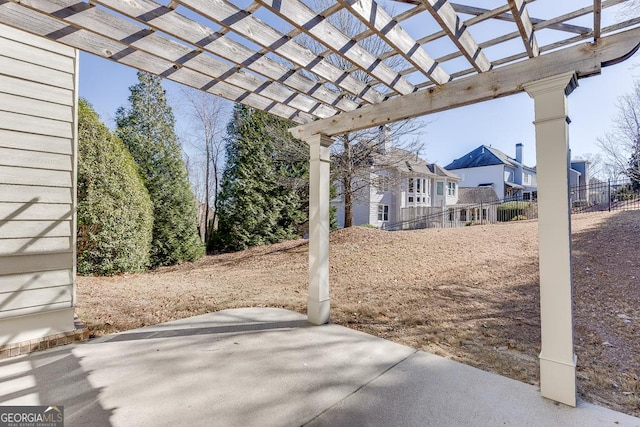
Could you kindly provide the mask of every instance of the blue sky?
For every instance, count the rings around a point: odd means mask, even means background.
[[[524,143],[524,159],[526,164],[535,166],[535,136],[533,122],[533,100],[526,94],[521,94],[490,101],[424,117],[424,123],[422,139],[426,146],[421,154],[429,160],[444,165],[482,144],[491,145],[511,156],[515,156],[515,143]],[[579,86],[569,98],[569,112],[572,122],[570,128],[570,143],[574,157],[588,153],[597,153],[596,140],[611,128],[611,120],[616,114],[616,104],[618,97],[630,91],[635,78],[640,78],[637,55],[626,62],[603,69],[601,75],[579,80]],[[80,62],[80,96],[89,100],[108,126],[113,127],[115,112],[118,107],[126,105],[130,86],[137,82],[136,71],[127,67],[89,54],[81,53]],[[181,85],[166,80],[163,85],[167,90],[170,101],[175,105],[178,133],[184,135],[188,130],[188,124],[178,105]]]

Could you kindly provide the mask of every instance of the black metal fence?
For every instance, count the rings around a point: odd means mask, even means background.
[[[628,181],[596,181],[584,186],[571,187],[571,205],[573,213],[626,210],[635,210],[640,209],[640,188],[635,187]]]
[[[490,200],[475,204],[455,205],[444,206],[439,208],[433,208],[432,213],[400,222],[383,224],[382,229],[391,231],[430,228],[450,228],[480,224],[538,219],[538,208],[537,201],[517,200]],[[570,188],[570,201],[573,214],[603,211],[628,210],[640,210],[640,192],[627,181],[611,181],[603,182],[597,181],[584,186],[578,186]]]
[[[537,218],[537,205],[536,201],[514,200],[489,200],[478,203],[450,205],[438,208],[433,208],[432,213],[407,220],[394,223],[384,223],[382,229],[391,231],[430,228],[454,228],[458,227],[491,223],[535,219]]]

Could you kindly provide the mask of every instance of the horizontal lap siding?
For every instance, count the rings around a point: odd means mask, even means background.
[[[74,50],[56,43],[0,25],[0,319],[40,313],[72,307],[74,298],[75,192],[75,157],[76,54]]]

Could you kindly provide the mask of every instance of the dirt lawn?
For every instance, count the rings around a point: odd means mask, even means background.
[[[331,273],[332,322],[340,324],[532,384],[539,382],[537,355],[540,349],[537,231],[537,221],[506,224],[399,232],[387,232],[359,227],[333,232],[331,236]],[[307,278],[307,244],[305,240],[296,240],[231,254],[209,256],[197,262],[147,273],[104,278],[78,277],[78,315],[86,322],[95,336],[228,308],[255,306],[281,307],[305,313]],[[575,348],[578,359],[578,390],[583,399],[640,417],[640,211],[573,216]]]

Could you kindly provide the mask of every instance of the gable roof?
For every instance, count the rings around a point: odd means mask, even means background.
[[[524,165],[514,159],[503,152],[491,146],[481,145],[465,155],[455,160],[446,166],[445,169],[452,170],[497,165],[504,165],[512,167],[521,167],[535,172],[535,169]]]
[[[428,169],[435,175],[437,176],[444,177],[451,179],[452,180],[459,181],[462,179],[457,175],[453,174],[453,173],[448,171],[444,168],[434,163],[432,164],[427,164]]]
[[[504,164],[511,165],[508,161],[508,156],[501,151],[485,145],[481,145],[470,152],[448,164],[445,168],[449,170],[496,165]]]
[[[430,164],[425,160],[421,158],[418,154],[396,147],[387,147],[384,153],[376,153],[372,154],[373,166],[380,168],[395,168],[404,173],[411,174],[434,177],[445,177],[451,180],[460,181],[460,177],[448,171],[436,164]]]
[[[494,189],[490,186],[480,186],[478,187],[459,187],[458,192],[458,200],[457,204],[477,204],[495,201],[499,199]]]

